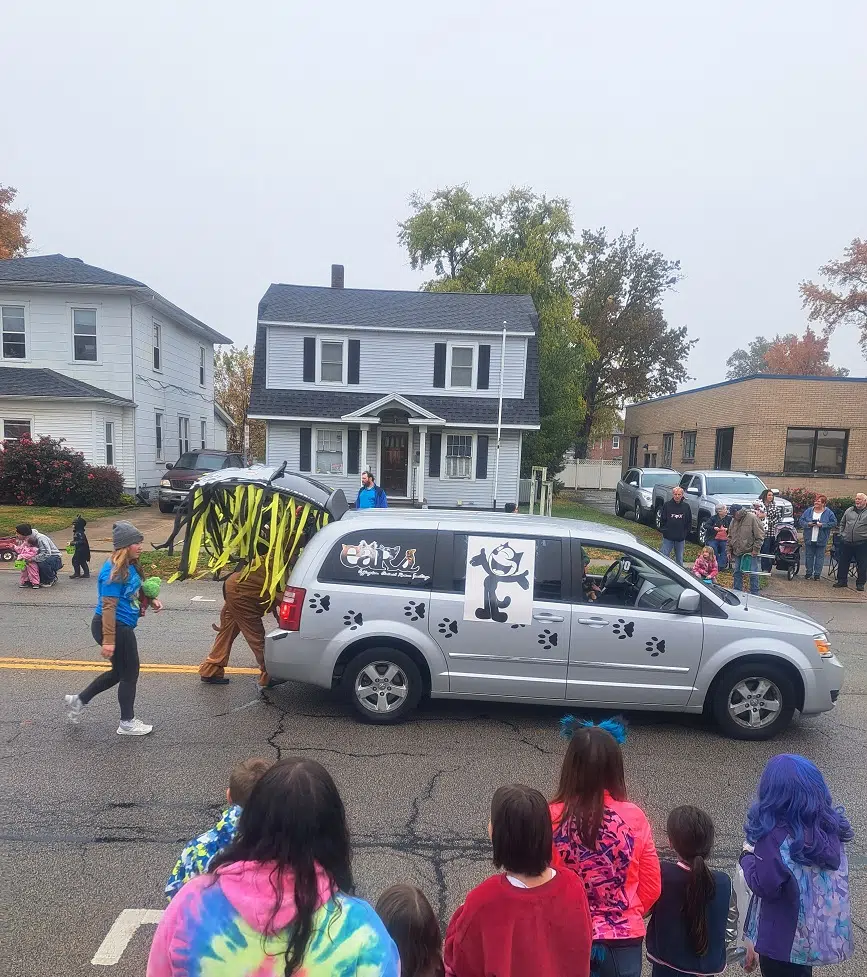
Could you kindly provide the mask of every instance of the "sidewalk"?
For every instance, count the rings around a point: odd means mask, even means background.
[[[832,585],[836,582],[836,578],[828,578],[826,566],[819,581],[807,581],[801,573],[790,582],[782,571],[771,571],[767,588],[762,591],[762,595],[783,600],[802,600],[843,601],[856,603],[867,602],[867,592],[861,593],[856,591],[854,578],[849,579],[848,589],[834,589]]]

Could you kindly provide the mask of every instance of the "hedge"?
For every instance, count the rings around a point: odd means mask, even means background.
[[[790,489],[782,493],[792,502],[794,509],[794,514],[796,522],[804,511],[813,506],[817,495],[822,494],[812,489],[800,488]],[[854,504],[854,496],[850,497],[828,497],[827,505],[835,514],[839,520],[846,509]]]

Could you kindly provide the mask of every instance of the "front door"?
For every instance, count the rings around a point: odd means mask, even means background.
[[[716,440],[714,468],[718,470],[730,470],[732,462],[732,455],[734,428],[730,427],[726,428],[717,429],[716,434]]]
[[[387,495],[403,497],[407,495],[408,464],[409,458],[409,434],[405,431],[381,431],[381,469],[379,481]]]
[[[572,607],[569,602],[569,540],[558,538],[497,537],[440,531],[438,539],[434,588],[430,597],[429,631],[448,661],[450,692],[480,697],[507,697],[563,700],[565,695]],[[471,582],[468,595],[467,571],[470,560]],[[468,541],[474,545],[468,559]]]
[[[677,599],[691,585],[660,557],[659,563],[625,546],[615,546],[583,540],[583,560],[578,542],[573,540],[573,577],[584,572],[583,585],[577,588],[580,602],[573,604],[572,634],[567,683],[567,699],[607,706],[651,705],[660,706],[685,706],[692,693],[702,653],[704,627],[701,614],[686,615],[676,612]]]

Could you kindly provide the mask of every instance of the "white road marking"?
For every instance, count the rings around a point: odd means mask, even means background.
[[[216,598],[208,598],[198,595],[191,598],[190,599],[191,602],[216,602]]]
[[[91,961],[91,965],[102,966],[114,966],[119,962],[126,948],[139,926],[146,924],[158,924],[163,915],[163,910],[135,909],[124,909],[120,913]]]

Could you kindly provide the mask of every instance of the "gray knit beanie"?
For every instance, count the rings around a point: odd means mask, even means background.
[[[143,534],[133,525],[129,522],[125,521],[119,521],[113,525],[113,548],[116,550],[127,547],[131,545],[143,542],[144,538]]]

